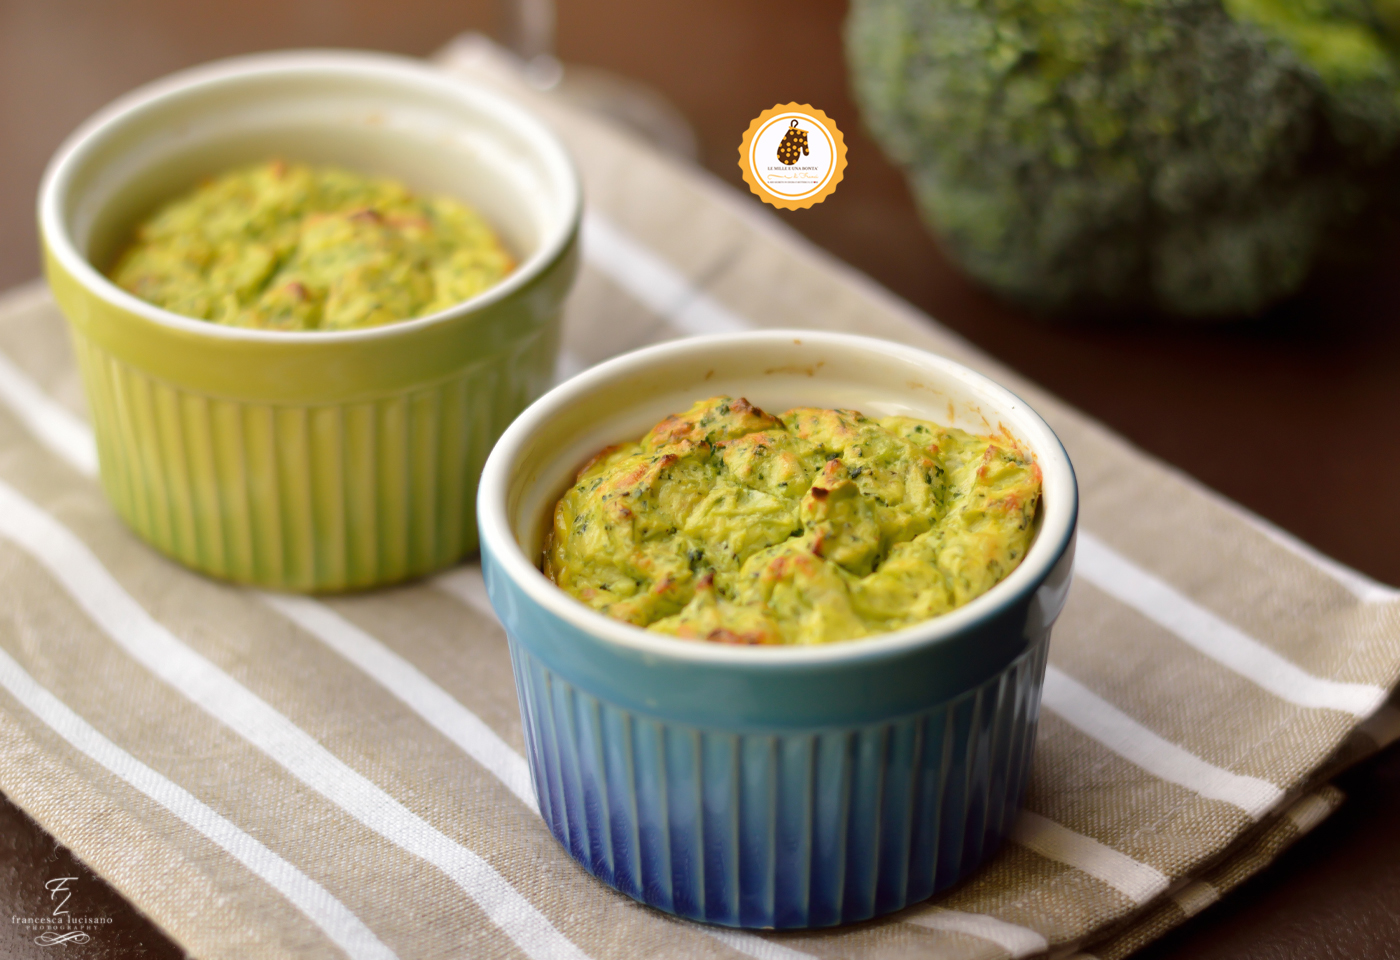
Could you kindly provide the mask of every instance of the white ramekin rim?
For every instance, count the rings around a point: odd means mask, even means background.
[[[1078,493],[1074,469],[1060,440],[1039,414],[1009,389],[953,360],[899,343],[860,335],[800,329],[769,329],[739,333],[709,335],[660,343],[618,356],[577,374],[536,400],[509,426],[490,453],[478,487],[478,520],[482,544],[513,583],[544,610],[583,632],[645,656],[675,660],[757,667],[806,666],[884,658],[960,635],[986,621],[1042,584],[1070,545],[1078,525]],[[1047,495],[1041,529],[1022,562],[1006,578],[964,606],[901,630],[850,641],[807,646],[745,646],[680,640],[618,621],[591,609],[549,581],[519,545],[513,533],[508,508],[514,466],[535,435],[558,414],[589,395],[651,366],[706,346],[734,343],[756,351],[766,344],[790,343],[796,338],[813,345],[908,358],[915,355],[927,365],[966,384],[971,392],[996,397],[1003,405],[1020,409],[1023,438],[1042,469],[1042,489],[1056,491],[1053,504]]]
[[[582,186],[577,169],[559,138],[534,115],[491,90],[454,77],[413,58],[378,52],[327,49],[265,52],[222,59],[173,73],[126,93],[92,115],[63,142],[50,161],[41,180],[37,203],[41,240],[63,268],[92,293],[126,311],[162,326],[213,339],[281,343],[301,341],[323,343],[378,339],[403,335],[482,310],[507,298],[537,279],[561,256],[578,233],[582,217]],[[196,95],[228,84],[280,75],[296,75],[328,73],[413,84],[463,99],[507,125],[533,145],[562,192],[562,214],[535,251],[504,280],[474,297],[433,314],[373,327],[336,331],[283,331],[233,327],[188,317],[160,308],[121,289],[93,266],[72,241],[63,212],[73,176],[90,153],[137,116],[183,96]]]

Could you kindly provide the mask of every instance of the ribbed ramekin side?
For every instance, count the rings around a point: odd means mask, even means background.
[[[475,489],[491,445],[520,411],[547,387],[552,376],[557,330],[548,324],[447,379],[368,400],[317,405],[258,404],[213,397],[156,379],[109,353],[76,329],[71,333],[92,412],[103,485],[120,516],[145,540],[180,562],[214,576],[281,590],[334,592],[409,579],[449,565],[476,548]]]
[[[529,754],[542,812],[556,838],[593,874],[643,902],[691,919],[732,926],[781,929],[825,926],[871,918],[917,902],[965,878],[995,850],[1010,830],[1026,781],[1035,736],[1048,633],[1002,672],[960,697],[918,714],[855,728],[762,732],[706,730],[662,720],[600,701],[548,669],[512,636],[510,640]]]

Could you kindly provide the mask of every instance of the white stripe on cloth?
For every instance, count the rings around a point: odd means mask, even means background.
[[[1214,496],[1230,510],[1269,539],[1327,575],[1359,599],[1368,604],[1394,602],[1400,599],[1400,589],[1373,579],[1335,560],[1285,531],[1219,494]]]
[[[1179,890],[1172,894],[1171,898],[1177,905],[1185,916],[1189,918],[1199,913],[1220,899],[1221,893],[1215,886],[1205,881],[1192,881]]]
[[[323,887],[207,805],[106,738],[58,698],[35,681],[7,652],[0,648],[0,686],[71,746],[165,809],[234,858],[288,900],[353,960],[390,960],[397,956],[351,911]]]
[[[695,924],[695,928],[717,940],[737,952],[758,960],[818,960],[813,954],[806,953],[740,930]]]
[[[1293,824],[1299,836],[1309,832],[1333,812],[1338,804],[1315,792],[1301,798],[1288,808],[1283,816]],[[1186,883],[1181,889],[1172,892],[1170,896],[1186,917],[1194,916],[1221,898],[1222,892],[1214,885],[1202,879]]]
[[[295,724],[156,622],[117,582],[80,539],[9,486],[0,481],[0,532],[39,561],[87,614],[125,653],[371,830],[443,871],[529,956],[538,960],[584,960],[587,956],[480,856],[452,840],[333,754]]]
[[[1289,808],[1286,815],[1296,828],[1300,836],[1308,833],[1335,811],[1337,805],[1314,793],[1303,797]]]
[[[907,922],[930,929],[968,935],[995,944],[1015,958],[1027,957],[1047,951],[1050,945],[1045,937],[1032,929],[1003,921],[987,915],[961,912],[935,907],[930,907],[904,918]]]
[[[575,354],[562,347],[556,359],[553,382],[557,384],[572,377],[586,368],[587,364]]]
[[[430,582],[437,588],[453,597],[463,604],[494,619],[496,615],[489,601],[480,567],[471,563],[435,577]]]
[[[1370,716],[1385,699],[1387,692],[1379,686],[1341,682],[1313,675],[1203,607],[1161,579],[1127,560],[1087,531],[1080,530],[1075,555],[1075,574],[1170,632],[1197,651],[1284,700],[1300,707],[1333,709],[1361,717]]]
[[[1024,809],[1013,826],[1011,837],[1017,843],[1042,856],[1078,869],[1111,886],[1138,905],[1145,904],[1165,891],[1170,884],[1169,878],[1160,871],[1092,838],[1073,831],[1049,819]]]
[[[1326,555],[1284,530],[1202,483],[1183,471],[1168,467],[1176,479],[1248,524],[1263,535],[1328,576],[1358,599],[1368,604],[1390,602],[1400,599],[1400,588],[1381,583]]]
[[[1374,714],[1359,725],[1357,729],[1374,740],[1378,747],[1384,747],[1400,739],[1400,709],[1393,704],[1389,703],[1382,705]]]
[[[597,213],[585,213],[582,230],[582,251],[585,261],[606,276],[644,306],[684,333],[691,335],[736,332],[750,329],[753,325],[695,287],[690,280],[645,246],[632,238]]]
[[[431,680],[406,659],[322,603],[310,598],[261,593],[262,600],[359,668],[496,777],[532,811],[539,813],[527,763],[490,726]]]
[[[16,415],[40,443],[85,475],[96,476],[98,469],[97,449],[90,426],[48,396],[5,355],[0,353],[0,398]]]
[[[1048,665],[1043,694],[1043,705],[1085,734],[1125,759],[1157,777],[1190,790],[1204,797],[1228,803],[1241,809],[1252,819],[1257,820],[1281,799],[1283,792],[1279,787],[1262,779],[1234,773],[1211,764],[1150,730],[1052,665]]]

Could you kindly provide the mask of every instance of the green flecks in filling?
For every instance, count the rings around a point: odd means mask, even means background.
[[[805,644],[851,639],[894,630],[954,609],[984,592],[1014,569],[1029,545],[1040,496],[1040,470],[1008,435],[980,436],[901,416],[874,420],[852,410],[793,409],[775,418],[742,399],[714,396],[662,421],[639,441],[606,448],[581,470],[574,485],[557,503],[543,570],[562,588],[600,612],[658,632],[720,642]]]
[[[132,242],[109,273],[113,282],[140,298],[185,316],[233,326],[289,330],[332,330],[374,326],[434,313],[481,293],[511,273],[515,264],[487,223],[467,205],[446,197],[417,198],[397,181],[362,176],[345,170],[275,161],[233,170],[166,204],[137,228]]]

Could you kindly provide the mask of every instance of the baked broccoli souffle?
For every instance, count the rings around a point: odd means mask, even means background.
[[[449,197],[418,197],[396,180],[364,176],[344,169],[273,161],[230,171],[167,203],[136,228],[132,242],[111,270],[110,279],[132,294],[177,314],[231,326],[281,330],[340,330],[376,326],[442,311],[495,285],[514,269],[514,262],[486,221],[468,205]]]
[[[796,408],[774,417],[741,398],[712,397],[658,423],[639,441],[606,448],[584,467],[556,507],[542,569],[558,586],[591,607],[613,618],[681,638],[741,644],[812,644],[853,639],[896,630],[957,608],[987,591],[1017,567],[1029,547],[1041,492],[1041,471],[1027,452],[1005,433],[983,436],[907,417],[869,418],[856,411]]]

